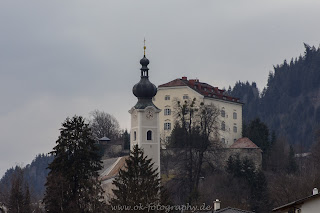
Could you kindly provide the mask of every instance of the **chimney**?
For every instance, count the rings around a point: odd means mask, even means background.
[[[317,195],[319,192],[317,188],[314,188],[313,191],[313,195]]]
[[[184,76],[183,75],[182,80],[187,80],[187,78],[188,77]]]
[[[213,201],[213,210],[216,211],[220,209],[220,205],[221,201],[218,200],[220,199],[215,199],[217,200]]]

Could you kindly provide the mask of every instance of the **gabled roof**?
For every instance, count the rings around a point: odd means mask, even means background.
[[[107,137],[105,136],[101,138],[100,137],[99,141],[109,141],[111,140]]]
[[[130,156],[124,156],[122,157],[114,158],[103,160],[103,168],[100,172],[100,180],[103,181],[107,180],[114,177],[118,175],[119,171],[125,167],[126,163],[125,160]]]
[[[242,104],[239,98],[232,97],[225,94],[225,90],[222,90],[217,87],[214,87],[206,83],[202,82],[201,82],[197,79],[189,79],[188,81],[187,77],[183,77],[180,79],[176,79],[164,84],[159,85],[158,88],[173,87],[186,86],[194,90],[205,97],[209,98],[220,99],[227,101],[235,102],[238,103]]]
[[[242,137],[244,138],[240,138],[233,143],[229,148],[244,148],[255,149],[259,149],[259,147],[255,144],[248,138],[246,137]]]
[[[275,212],[284,210],[288,209],[292,207],[298,206],[302,204],[313,200],[320,197],[320,194],[318,193],[319,194],[311,195],[310,196],[294,201],[279,207],[273,209],[272,211]]]
[[[253,213],[252,211],[248,211],[235,208],[230,207],[226,207],[228,208],[221,209],[215,212],[216,213]]]

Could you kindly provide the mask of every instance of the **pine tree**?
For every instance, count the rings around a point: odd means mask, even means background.
[[[54,157],[54,159],[48,168],[51,170],[47,178],[45,199],[44,199],[46,212],[103,212],[104,204],[102,194],[103,192],[98,179],[98,172],[101,168],[101,161],[96,151],[95,142],[88,124],[86,124],[81,116],[75,116],[72,118],[67,118],[60,130],[60,136],[56,142],[57,144],[51,153]]]
[[[110,204],[111,208],[118,206],[129,206],[132,208],[137,205],[142,206],[146,206],[150,204],[156,204],[160,202],[160,180],[158,176],[157,169],[154,169],[153,164],[150,159],[145,156],[142,150],[135,145],[128,159],[126,159],[126,164],[125,169],[121,169],[119,172],[119,176],[116,177],[113,183],[117,188],[113,190],[114,195],[115,197],[110,200]],[[140,211],[138,212],[148,212],[148,208]]]
[[[30,193],[29,186],[26,182],[25,187],[25,189],[23,201],[23,211],[21,212],[25,213],[29,213],[33,212],[31,210],[31,206]]]
[[[16,172],[13,176],[11,182],[11,189],[9,199],[9,213],[22,213],[24,208],[24,201],[23,186],[22,188],[23,182],[23,170],[19,167],[16,168]]]

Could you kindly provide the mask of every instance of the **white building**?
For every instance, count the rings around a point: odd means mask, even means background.
[[[273,212],[284,213],[319,213],[320,211],[320,195],[317,188],[314,188],[312,195],[292,202],[279,207],[273,209]]]
[[[242,104],[238,98],[228,96],[224,94],[224,90],[219,89],[208,84],[201,82],[197,79],[192,79],[188,80],[186,76],[180,79],[176,79],[165,84],[159,85],[157,94],[154,98],[154,104],[162,110],[159,117],[160,123],[160,130],[162,138],[170,136],[173,127],[175,122],[175,112],[174,112],[176,101],[196,98],[197,101],[207,104],[214,104],[220,111],[219,121],[220,123],[219,137],[222,143],[228,147],[234,143],[238,139],[242,137]]]

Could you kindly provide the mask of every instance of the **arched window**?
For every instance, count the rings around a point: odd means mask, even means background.
[[[136,132],[136,131],[134,131],[134,141],[136,141],[136,135],[137,137]]]
[[[225,124],[224,120],[221,124],[221,130],[224,131],[225,131]]]
[[[233,112],[233,119],[237,119],[237,113],[235,112]]]
[[[148,131],[147,132],[147,140],[152,140],[152,131],[150,130]]]
[[[225,117],[225,109],[223,107],[221,110],[221,116],[224,117]]]
[[[233,126],[233,132],[236,133],[237,133],[237,126]]]

